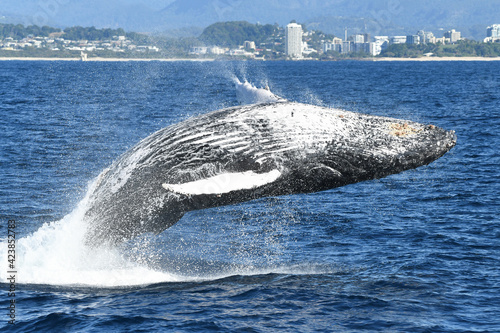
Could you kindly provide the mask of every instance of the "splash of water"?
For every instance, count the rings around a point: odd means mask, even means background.
[[[264,103],[285,101],[286,100],[272,93],[267,86],[264,88],[258,88],[253,85],[247,81],[242,83],[236,76],[233,80],[235,84],[236,91],[238,99],[241,104],[249,104]]]
[[[89,194],[93,185],[91,185],[86,197],[81,201],[76,209],[59,221],[45,224],[38,230],[29,236],[17,240],[16,249],[16,256],[17,282],[29,284],[80,285],[109,287],[114,286],[135,285],[184,280],[185,278],[164,272],[154,270],[145,266],[126,260],[117,248],[90,248],[85,245],[84,238],[86,227],[83,219]],[[0,245],[2,263],[7,263],[7,253],[3,250],[7,248],[7,244],[4,240]],[[7,268],[0,270],[0,281],[7,281]]]
[[[259,66],[251,66],[246,62],[219,62],[217,65],[217,71],[216,75],[221,77],[221,79],[226,80],[233,83],[237,95],[237,99],[240,104],[250,104],[272,102],[280,101],[281,100],[286,100],[282,98],[276,92],[273,86],[273,92],[270,91],[269,86],[271,85],[264,70]]]
[[[149,266],[156,260],[154,250],[147,245],[148,237],[139,236],[138,245],[132,245],[132,250],[124,251],[124,247],[110,247],[90,248],[85,245],[84,236],[87,227],[83,219],[86,209],[89,195],[93,190],[94,183],[89,188],[86,196],[71,213],[58,221],[45,224],[34,233],[17,241],[16,246],[16,255],[17,283],[26,284],[60,285],[96,287],[116,287],[146,285],[157,283],[214,280],[236,275],[257,275],[273,273],[284,274],[321,274],[325,272],[331,272],[332,268],[308,263],[289,265],[280,261],[271,260],[267,266],[256,267],[253,261],[246,257],[253,252],[235,254],[238,263],[216,267],[205,267],[208,271],[188,274],[170,273],[168,267],[164,266],[160,269],[155,269]],[[4,239],[0,244],[0,260],[7,265],[7,243]],[[8,277],[8,268],[4,265],[0,272],[0,281],[6,282]],[[189,266],[189,263],[175,263],[175,265],[185,265]],[[270,206],[272,216],[280,214],[273,211]],[[174,266],[171,271],[176,271]],[[266,243],[273,241],[268,239]]]

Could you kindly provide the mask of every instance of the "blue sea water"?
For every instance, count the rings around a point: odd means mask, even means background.
[[[0,261],[0,325],[2,331],[23,332],[280,332],[500,332],[500,151],[500,62],[190,62],[67,62],[1,61],[0,66]],[[146,235],[107,252],[96,253],[79,246],[81,206],[90,183],[112,161],[144,137],[161,128],[199,114],[237,104],[233,76],[263,86],[268,84],[273,92],[290,100],[418,121],[457,131],[457,147],[430,165],[379,180],[361,183],[319,193],[263,199],[238,205],[187,213],[176,225],[155,237]],[[7,250],[8,220],[16,220],[16,296],[9,296]],[[10,300],[15,299],[15,325],[8,324]]]

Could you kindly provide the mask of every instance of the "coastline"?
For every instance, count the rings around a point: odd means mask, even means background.
[[[402,61],[415,61],[419,62],[430,61],[500,61],[500,57],[430,57],[408,58],[386,57],[380,58],[347,59],[341,59],[343,60],[351,60],[370,61],[379,62]],[[213,61],[217,59],[203,58],[204,59],[191,58],[114,58],[92,57],[84,61],[87,62],[146,62],[153,61],[168,62],[183,61],[202,62]],[[40,57],[0,57],[0,61],[82,61],[81,57],[69,58],[64,58],[52,57],[48,58]]]
[[[500,61],[500,57],[429,57],[409,58],[383,57],[385,58],[376,58],[370,59],[373,61]]]
[[[181,58],[160,58],[156,59],[148,58],[108,58],[98,57],[88,58],[87,60],[83,61],[80,57],[76,58],[64,58],[52,57],[48,58],[40,57],[0,57],[0,61],[69,61],[90,62],[131,62],[154,61],[170,62],[179,61],[192,61],[196,62],[203,61],[212,61],[215,59],[203,59]]]

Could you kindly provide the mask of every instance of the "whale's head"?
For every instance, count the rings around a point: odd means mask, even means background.
[[[456,139],[454,132],[446,131],[435,126],[384,117],[360,114],[346,111],[283,101],[273,103],[241,106],[208,113],[160,130],[140,142],[121,157],[99,177],[86,216],[89,221],[89,237],[93,239],[110,239],[114,242],[130,238],[143,232],[161,232],[176,222],[188,211],[242,202],[268,196],[321,191],[362,181],[379,178],[428,164],[443,155],[455,145]]]
[[[447,131],[438,127],[399,119],[368,115],[295,103],[290,103],[284,112],[280,110],[272,120],[275,134],[274,139],[275,146],[264,154],[268,156],[273,155],[272,150],[276,151],[275,156],[281,162],[283,174],[290,174],[287,185],[291,193],[300,192],[315,192],[362,181],[380,178],[428,164],[445,154],[457,143],[454,131]]]

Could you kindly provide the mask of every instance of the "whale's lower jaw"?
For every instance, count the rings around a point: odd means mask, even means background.
[[[235,107],[206,114],[163,129],[144,139],[118,159],[111,167],[101,174],[89,201],[89,206],[85,217],[88,223],[87,239],[89,244],[117,243],[147,232],[159,233],[174,224],[188,211],[238,203],[269,196],[316,192],[371,179],[379,178],[431,163],[451,149],[456,143],[455,134],[435,127],[389,118],[366,115],[333,109],[282,101],[283,102]]]

